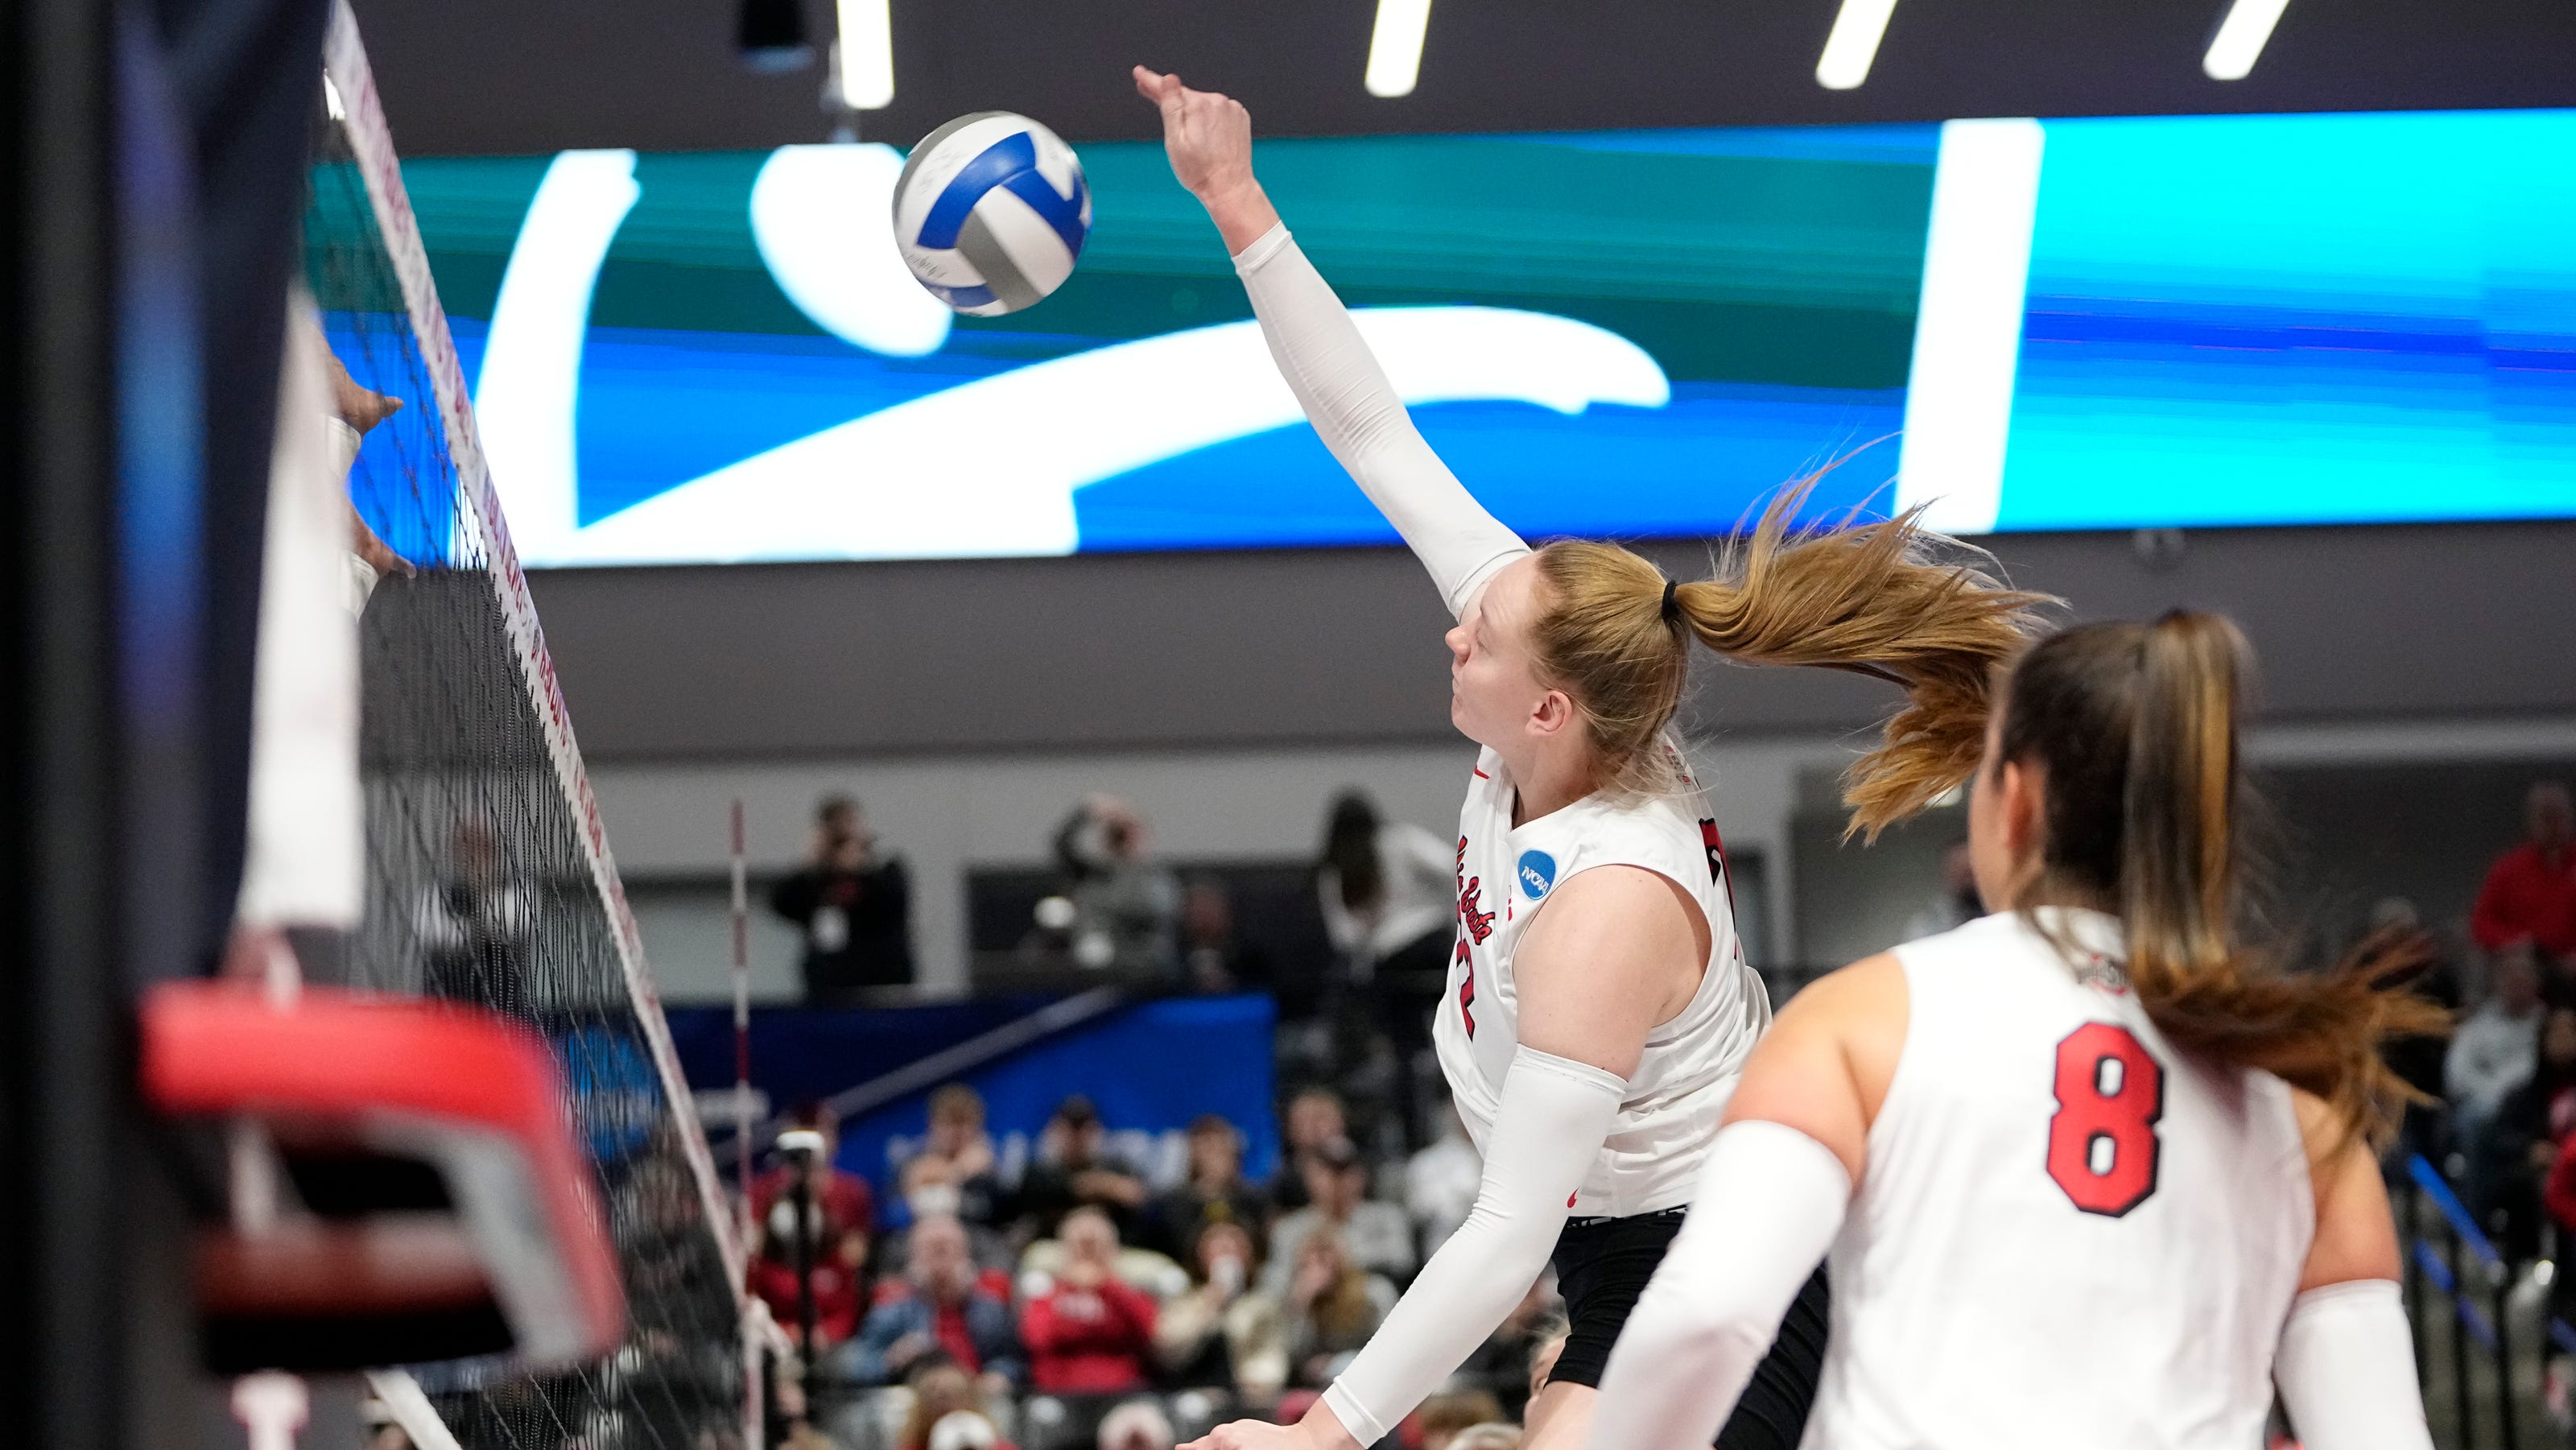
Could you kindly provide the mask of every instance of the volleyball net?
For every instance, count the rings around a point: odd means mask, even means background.
[[[600,1362],[533,1376],[496,1361],[408,1367],[456,1441],[468,1450],[714,1450],[741,1445],[749,1425],[740,1263],[725,1201],[682,1081],[526,584],[477,441],[467,380],[441,307],[352,15],[338,5],[324,55],[329,115],[317,116],[304,235],[305,271],[331,349],[358,388],[402,404],[365,432],[348,484],[356,516],[407,567],[388,567],[359,616],[367,901],[345,972],[352,987],[471,1003],[528,1023],[554,1047],[569,1091],[568,1114],[589,1157],[622,1267],[630,1324],[623,1346]]]

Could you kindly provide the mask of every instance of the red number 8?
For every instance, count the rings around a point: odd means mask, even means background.
[[[2110,1217],[2122,1217],[2152,1195],[2157,1183],[2160,1142],[2153,1129],[2163,1113],[2164,1071],[2132,1032],[2114,1024],[2093,1022],[2076,1029],[2057,1045],[2054,1094],[2060,1110],[2050,1119],[2047,1172],[2078,1209]]]

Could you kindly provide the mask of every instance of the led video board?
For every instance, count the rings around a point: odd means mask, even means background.
[[[1681,536],[1730,532],[1781,482],[1841,457],[1810,507],[1878,511],[1925,500],[1957,532],[2576,517],[2576,111],[1959,121],[1943,125],[1269,141],[1259,169],[1306,250],[1355,311],[1431,443],[1485,503],[1526,535]],[[1001,319],[955,318],[902,271],[886,216],[900,154],[881,145],[407,162],[405,174],[523,559],[533,565],[951,557],[1390,543],[1394,538],[1304,425],[1265,352],[1219,240],[1152,144],[1082,145],[1096,222],[1074,278],[1042,305]],[[345,330],[359,304],[315,282]]]

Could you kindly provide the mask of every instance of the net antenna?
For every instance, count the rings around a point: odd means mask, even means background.
[[[374,542],[394,557],[360,615],[360,770],[365,801],[366,915],[349,954],[352,986],[469,1002],[522,1020],[552,1047],[569,1088],[568,1114],[590,1159],[624,1280],[630,1319],[627,1341],[606,1360],[534,1376],[508,1364],[467,1361],[408,1368],[462,1450],[563,1444],[643,1450],[730,1449],[763,1443],[748,1335],[758,1323],[744,1289],[744,1242],[686,1088],[476,427],[466,373],[440,300],[351,8],[336,3],[326,33],[324,68],[338,115],[316,114],[305,266],[331,350],[356,388],[395,403],[366,433],[349,476],[350,503]]]
[[[744,1243],[752,1242],[753,1137],[758,1119],[751,1080],[750,997],[748,942],[748,902],[744,804],[738,796],[730,804],[730,874],[731,978],[736,1074],[734,1095],[735,1151],[740,1210],[736,1236]]]

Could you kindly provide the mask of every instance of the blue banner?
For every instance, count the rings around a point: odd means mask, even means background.
[[[1274,1003],[1265,995],[1165,999],[1123,1008],[957,1076],[982,1094],[1004,1181],[1014,1183],[1029,1161],[1047,1119],[1069,1094],[1089,1096],[1109,1131],[1111,1148],[1161,1186],[1176,1182],[1185,1169],[1185,1127],[1203,1112],[1225,1117],[1243,1136],[1247,1177],[1267,1178],[1279,1159],[1273,1064]],[[1000,1026],[1046,1004],[1045,998],[1016,998],[993,1002],[891,1010],[765,1009],[753,1021],[752,1079],[778,1107],[827,1098]],[[898,1166],[917,1150],[927,1130],[927,1088],[842,1122],[838,1162],[877,1187],[881,1208],[902,1215],[890,1189]],[[676,1009],[670,1014],[674,1038],[691,1085],[703,1091],[730,1088],[733,1078],[730,1013],[721,1009]]]

